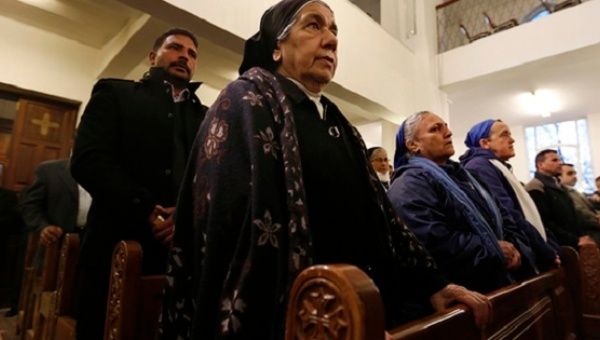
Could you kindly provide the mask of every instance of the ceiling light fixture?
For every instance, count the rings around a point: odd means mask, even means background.
[[[520,96],[519,100],[521,105],[526,112],[530,114],[539,115],[543,117],[549,117],[552,112],[557,112],[560,108],[560,102],[555,92],[550,90],[535,90],[537,91],[524,93]]]

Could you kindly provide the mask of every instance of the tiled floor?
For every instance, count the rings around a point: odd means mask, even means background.
[[[16,333],[15,335],[16,329],[16,323],[17,317],[15,316],[8,318],[4,317],[4,315],[8,309],[0,309],[0,330],[4,332],[3,336],[3,340],[16,340],[17,338]]]

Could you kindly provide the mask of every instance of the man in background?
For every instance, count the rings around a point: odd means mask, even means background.
[[[561,175],[559,176],[561,184],[563,185],[569,194],[573,202],[579,222],[584,232],[588,234],[598,243],[600,243],[600,215],[594,210],[590,201],[581,193],[574,188],[577,182],[577,173],[573,165],[568,163],[563,163]]]
[[[595,244],[595,241],[587,234],[583,230],[578,222],[577,214],[572,200],[565,188],[559,182],[558,177],[562,171],[562,163],[556,150],[546,149],[541,151],[535,157],[536,171],[533,179],[527,184],[526,188],[534,201],[542,218],[545,227],[551,230],[556,237],[559,244],[576,248],[585,244]]]

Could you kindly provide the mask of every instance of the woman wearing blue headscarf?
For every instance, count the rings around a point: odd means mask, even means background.
[[[524,187],[512,172],[512,167],[507,161],[515,155],[514,142],[508,125],[500,120],[487,119],[476,124],[469,130],[465,139],[465,144],[469,149],[459,158],[461,165],[478,179],[489,191],[494,193],[494,197],[499,203],[504,212],[510,215],[512,219],[522,232],[527,236],[534,253],[527,257],[536,261],[532,265],[541,271],[551,268],[558,260],[557,255],[559,248],[552,233],[545,228],[534,201]]]
[[[513,282],[519,271],[528,270],[521,264],[521,253],[514,245],[527,247],[522,235],[513,232],[491,196],[474,178],[457,163],[449,159],[454,153],[452,134],[447,125],[441,118],[431,112],[419,112],[409,117],[402,125],[398,133],[394,164],[397,169],[388,195],[396,210],[408,226],[418,237],[432,255],[445,275],[452,280],[477,291],[488,292]]]

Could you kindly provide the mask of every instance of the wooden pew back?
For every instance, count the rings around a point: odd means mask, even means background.
[[[80,246],[79,234],[66,234],[63,241],[60,254],[58,269],[56,288],[57,295],[56,310],[56,315],[64,315],[75,316],[77,305],[75,301],[78,286],[76,274],[77,272],[77,264]]]
[[[115,248],[113,255],[107,309],[104,338],[114,340],[138,339],[142,340],[149,339],[155,339],[157,333],[158,319],[161,310],[163,290],[166,279],[164,275],[142,276],[142,249],[139,243],[134,241],[120,241]]]
[[[75,299],[77,295],[78,284],[77,273],[77,263],[79,254],[80,242],[78,234],[66,234],[62,244],[58,268],[57,280],[54,305],[50,310],[49,321],[44,334],[49,334],[48,339],[65,340],[70,340],[75,339],[75,327],[76,323],[74,318],[77,306]]]
[[[526,281],[503,288],[489,295],[493,308],[494,314],[492,323],[484,331],[475,327],[471,313],[463,307],[455,307],[446,312],[436,314],[410,323],[397,328],[390,332],[394,339],[420,339],[424,340],[433,339],[538,339],[574,339],[578,337],[580,324],[580,314],[577,309],[577,283],[568,278],[579,275],[577,254],[572,248],[564,249],[562,255],[563,261],[562,268],[552,270]]]
[[[40,268],[36,268],[35,259],[32,260],[33,276],[29,295],[23,319],[23,331],[21,335],[23,339],[39,339],[39,332],[36,338],[36,330],[43,326],[45,319],[40,317],[40,309],[42,306],[42,297],[45,292],[51,292],[55,290],[56,286],[56,278],[58,263],[60,248],[60,242],[56,242],[46,246],[40,245],[37,247],[42,247],[43,252],[43,261]]]
[[[600,339],[600,251],[597,245],[582,245],[579,250],[581,262],[583,303],[582,307],[583,313],[583,328],[586,339]]]
[[[471,312],[461,305],[416,321],[401,326],[388,332],[395,339],[443,340],[448,339],[572,339],[579,338],[582,333],[578,254],[571,248],[563,248],[562,253],[562,266],[521,283],[508,286],[489,295],[494,311],[493,321],[484,331],[476,327]],[[355,267],[344,265],[313,266],[300,274],[292,289],[287,313],[286,340],[321,338],[363,340],[384,339],[384,324],[383,309],[377,288],[367,276]]]
[[[354,266],[346,265],[317,265],[304,270],[295,280],[290,293],[290,300],[288,304],[286,323],[286,339],[351,339],[355,340],[364,339],[381,339],[384,334],[384,322],[383,306],[378,290],[372,280],[363,272]]]
[[[47,246],[42,245],[44,252],[44,259],[40,280],[34,291],[34,295],[36,300],[36,304],[34,310],[32,327],[28,332],[27,338],[32,338],[35,340],[40,340],[51,339],[54,333],[56,298],[56,292],[58,271],[64,237]]]
[[[18,312],[17,324],[16,326],[17,334],[23,334],[25,330],[31,327],[31,311],[33,304],[33,300],[31,297],[35,279],[35,270],[33,266],[34,257],[38,247],[39,241],[39,233],[35,233],[31,232],[27,237],[27,244],[25,253],[23,274],[22,279],[18,305],[19,305]]]

